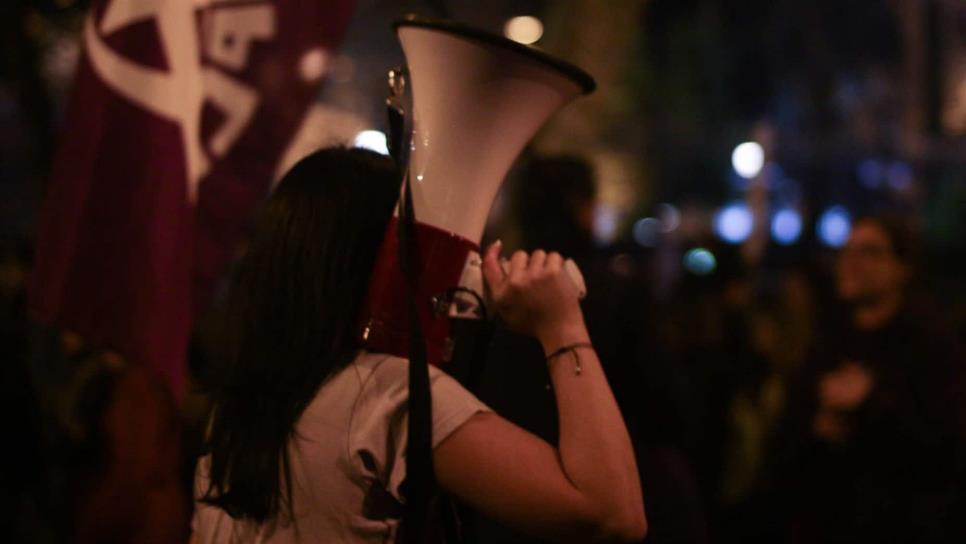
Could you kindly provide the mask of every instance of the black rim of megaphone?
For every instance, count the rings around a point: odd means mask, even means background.
[[[581,88],[584,94],[591,94],[596,88],[596,82],[587,72],[577,66],[553,56],[535,47],[516,42],[501,36],[450,20],[427,17],[413,14],[409,14],[393,22],[393,28],[397,30],[401,27],[415,27],[428,28],[445,32],[492,44],[529,57],[558,70],[576,82]]]

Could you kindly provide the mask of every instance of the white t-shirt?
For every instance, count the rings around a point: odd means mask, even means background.
[[[387,355],[362,352],[351,364],[328,379],[298,421],[294,437],[289,444],[293,486],[294,523],[285,516],[261,525],[234,520],[220,509],[198,502],[192,523],[196,543],[348,543],[393,542],[402,508],[399,487],[405,477],[405,451],[407,439],[408,360]],[[453,379],[435,367],[430,367],[432,399],[432,446],[436,446],[475,414],[490,410]],[[195,481],[195,498],[202,496],[208,488],[207,472],[209,460],[206,456],[199,461]]]

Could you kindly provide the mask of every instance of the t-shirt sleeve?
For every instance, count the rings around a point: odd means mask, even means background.
[[[430,366],[430,378],[432,397],[432,447],[435,448],[477,413],[491,411],[488,407],[467,390],[457,381],[436,367]],[[397,438],[393,441],[396,445],[395,458],[392,463],[387,488],[395,497],[400,498],[399,488],[406,476],[405,451],[408,440],[408,411],[401,417],[397,418],[392,431]],[[408,399],[408,379],[405,383]]]
[[[379,364],[365,388],[362,401],[357,405],[357,409],[367,413],[357,413],[351,433],[350,448],[356,456],[368,457],[376,475],[395,498],[400,499],[399,488],[406,475],[405,453],[408,433],[408,361],[396,358],[390,358]],[[492,411],[454,379],[438,368],[430,366],[430,378],[432,401],[432,444],[434,448],[458,429],[477,413]]]
[[[478,413],[492,411],[485,404],[464,388],[461,384],[444,372],[435,367],[430,367],[430,378],[433,408],[432,427],[432,447],[435,448],[474,415]]]

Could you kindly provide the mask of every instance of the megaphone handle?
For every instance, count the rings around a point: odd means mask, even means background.
[[[564,269],[571,281],[578,291],[578,298],[581,299],[585,298],[587,291],[585,280],[576,262],[569,258],[564,261]],[[510,263],[508,259],[502,258],[500,260],[501,266],[505,274],[509,274],[509,269]]]

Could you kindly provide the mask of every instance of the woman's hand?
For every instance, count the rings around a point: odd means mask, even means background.
[[[586,341],[586,332],[580,307],[578,291],[564,269],[564,260],[559,253],[537,250],[528,255],[525,251],[516,251],[511,258],[506,272],[500,263],[501,242],[497,241],[487,248],[483,261],[483,272],[491,302],[510,328],[518,332],[536,336],[548,348],[574,342]]]

